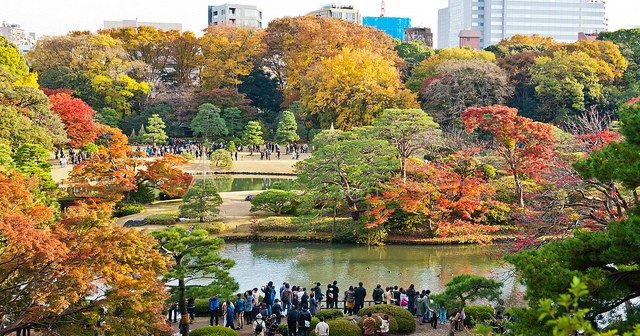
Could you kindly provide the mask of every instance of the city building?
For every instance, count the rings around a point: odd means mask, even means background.
[[[26,53],[35,45],[36,41],[36,37],[34,32],[26,33],[24,29],[21,28],[19,24],[8,24],[3,21],[0,27],[0,35],[6,37],[9,42],[15,44],[22,53]]]
[[[262,28],[262,10],[256,6],[250,5],[228,4],[221,5],[208,7],[208,25],[213,26],[224,24],[228,24],[243,27],[247,27],[259,29]]]
[[[482,35],[480,31],[474,30],[462,30],[459,34],[459,48],[468,47],[474,50],[480,50],[480,42]]]
[[[141,26],[147,26],[154,27],[159,30],[168,31],[173,30],[177,30],[182,33],[182,23],[173,23],[151,22],[138,22],[136,18],[135,20],[109,21],[104,21],[104,30],[113,29],[123,28],[130,27],[137,28]]]
[[[326,5],[317,10],[310,12],[306,14],[307,16],[326,17],[331,17],[341,19],[352,22],[362,25],[362,17],[359,11],[353,8],[354,7],[349,5],[343,6],[338,6],[334,4],[329,4],[331,5]]]
[[[579,32],[578,35],[578,40],[581,40],[594,41],[597,39],[598,35],[598,32],[590,33]]]
[[[575,42],[579,32],[591,34],[606,30],[607,26],[607,21],[605,17],[605,0],[558,0],[554,1],[546,0],[449,0],[447,8],[440,9],[438,13],[438,48],[456,47],[459,43],[458,36],[462,30],[475,30],[481,32],[480,49],[496,44],[505,38],[509,38],[515,34],[528,35],[535,34],[552,37],[558,42]]]
[[[372,27],[383,31],[395,39],[404,40],[404,30],[411,27],[411,18],[391,17],[384,17],[379,16],[375,17],[362,17],[362,25]]]
[[[404,37],[403,41],[408,41],[419,40],[423,42],[426,46],[433,47],[433,35],[430,28],[422,27],[417,27],[413,28],[404,28]]]

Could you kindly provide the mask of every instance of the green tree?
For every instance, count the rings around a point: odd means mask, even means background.
[[[243,130],[242,113],[240,109],[236,107],[231,107],[229,108],[225,108],[221,116],[225,122],[230,136],[234,138]]]
[[[142,136],[142,142],[152,143],[154,147],[157,143],[164,144],[168,138],[165,131],[166,127],[161,117],[157,114],[153,114],[148,120],[148,125],[146,128],[145,132]]]
[[[225,136],[228,134],[228,131],[226,123],[224,119],[220,117],[220,109],[210,103],[206,103],[199,106],[197,115],[191,122],[191,128],[195,135],[201,135],[205,138],[209,138]]]
[[[211,165],[216,168],[231,169],[233,165],[233,163],[231,155],[227,150],[223,149],[216,149],[212,154],[210,159],[211,161]]]
[[[276,139],[279,144],[286,145],[299,140],[300,138],[297,133],[298,126],[296,122],[295,117],[293,113],[289,111],[284,111],[283,113],[276,132]]]
[[[25,173],[29,176],[37,175],[40,179],[42,184],[41,188],[44,190],[52,190],[57,189],[57,183],[52,178],[50,174],[51,170],[51,165],[46,161],[49,157],[49,152],[43,148],[40,144],[22,144],[15,152],[12,156],[13,162],[15,165],[17,171]]]
[[[179,212],[181,217],[192,218],[199,218],[200,222],[204,222],[206,217],[218,215],[219,211],[218,206],[222,205],[222,200],[217,191],[214,181],[210,180],[198,180],[192,185],[183,197],[183,204],[180,205]]]
[[[265,142],[262,137],[263,133],[261,129],[260,123],[256,121],[249,121],[245,127],[245,131],[242,140],[245,144],[250,146],[250,155],[254,154],[253,153],[253,145],[259,145]]]
[[[318,204],[330,202],[336,197],[346,201],[353,219],[358,220],[363,209],[360,209],[359,204],[386,180],[400,167],[393,147],[389,146],[388,142],[383,140],[358,139],[339,141],[334,144],[328,145],[316,151],[312,157],[303,161],[296,163],[295,168],[298,175],[297,181],[301,190],[305,190],[305,195]]]
[[[171,257],[175,263],[171,269],[163,275],[163,281],[176,284],[171,286],[174,297],[178,299],[180,313],[184,316],[188,314],[185,299],[187,295],[192,296],[207,297],[221,294],[226,297],[239,288],[237,282],[229,276],[228,271],[235,263],[229,259],[222,259],[217,251],[224,242],[221,238],[208,238],[208,231],[202,230],[187,231],[184,227],[176,226],[150,233],[158,242],[156,248],[162,253]],[[183,328],[181,336],[188,336],[189,332],[188,328]]]
[[[293,208],[293,204],[297,198],[297,194],[294,192],[274,189],[270,189],[256,195],[251,201],[252,206],[250,210],[251,212],[258,211],[270,211],[279,216],[284,212],[288,212]]]
[[[449,304],[456,301],[459,304],[458,309],[464,308],[468,302],[472,302],[480,299],[497,300],[501,294],[500,290],[504,283],[498,281],[480,276],[467,274],[464,274],[453,277],[446,285],[444,293],[433,296],[434,301]]]

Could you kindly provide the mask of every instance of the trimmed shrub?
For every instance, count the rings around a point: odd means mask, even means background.
[[[394,317],[390,315],[389,316],[389,331],[391,334],[399,332],[398,331],[398,324]],[[379,330],[381,325],[381,320],[377,317],[383,318],[385,314],[381,313],[374,313],[376,314],[372,314],[372,316],[375,320],[376,322],[375,326],[375,330]],[[364,315],[363,318],[359,320],[358,319],[357,325],[359,328],[363,328],[364,319]]]
[[[190,336],[238,336],[238,333],[230,328],[219,326],[208,326],[206,327],[198,328],[194,330],[189,333]]]
[[[195,229],[208,231],[211,234],[218,234],[224,231],[225,227],[224,223],[220,222],[206,222],[204,223],[196,223],[194,227]]]
[[[414,318],[412,314],[407,310],[398,306],[382,304],[383,305],[376,305],[363,308],[358,313],[359,316],[365,316],[369,312],[374,313],[386,314],[395,319],[398,325],[398,333],[410,333],[414,331],[416,327],[416,323]]]
[[[485,321],[490,319],[494,314],[494,309],[489,306],[466,306],[464,309],[466,316],[464,324],[468,326],[474,325],[477,323],[481,323]]]
[[[318,318],[323,317],[325,318],[325,321],[327,321],[336,319],[341,318],[344,316],[343,311],[339,309],[324,309],[318,312],[314,315]]]
[[[349,321],[339,319],[337,320],[326,321],[329,326],[329,336],[361,336],[361,329],[359,328],[353,323]]]
[[[315,328],[320,321],[319,318],[313,316],[310,322],[310,330],[315,330]]]
[[[286,324],[281,324],[279,325],[278,326],[278,334],[285,336],[287,336],[289,335],[288,330],[288,325]]]
[[[296,232],[301,227],[297,224],[292,223],[292,217],[270,217],[263,220],[258,223],[257,228],[259,232]]]
[[[187,152],[184,152],[180,155],[182,155],[182,157],[188,160],[195,160],[196,158],[191,154]]]
[[[117,207],[114,213],[114,216],[118,217],[122,217],[142,212],[144,209],[143,205],[139,204],[122,204],[118,206]]]
[[[287,191],[276,189],[270,189],[256,195],[251,201],[252,206],[250,210],[251,212],[260,211],[269,211],[274,213],[278,216],[282,214],[291,212],[295,207],[295,202],[298,197],[295,192]]]
[[[195,314],[198,315],[209,315],[209,300],[207,299],[196,299],[195,302]]]
[[[146,224],[149,225],[171,225],[176,223],[176,216],[168,214],[154,214],[146,217]]]

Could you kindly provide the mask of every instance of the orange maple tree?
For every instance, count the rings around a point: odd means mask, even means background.
[[[127,137],[118,129],[103,125],[99,125],[98,130],[99,140],[106,142],[106,146],[101,146],[88,160],[75,165],[69,175],[69,180],[72,192],[79,197],[86,197],[99,200],[103,202],[116,202],[123,199],[128,200],[130,192],[134,191],[144,183],[148,183],[157,188],[163,193],[170,197],[181,197],[187,190],[192,180],[192,176],[176,167],[189,163],[184,157],[166,153],[163,157],[150,160],[144,158],[144,153],[140,151],[134,151],[128,144]]]
[[[37,177],[27,178],[22,174],[0,168],[0,310],[8,319],[7,327],[0,331],[0,335],[12,333],[26,327],[34,327],[58,331],[62,334],[73,335],[83,334],[92,329],[101,330],[107,334],[147,334],[162,335],[169,334],[170,329],[164,322],[162,303],[167,296],[166,289],[160,278],[168,266],[168,259],[148,247],[155,244],[154,239],[142,233],[110,224],[111,211],[107,205],[83,204],[70,208],[60,217],[51,201],[39,191],[40,183]]]
[[[515,184],[516,194],[518,198],[520,207],[524,207],[524,191],[521,181],[523,174],[532,179],[538,177],[540,173],[547,169],[554,156],[554,145],[551,125],[534,121],[528,118],[517,115],[518,109],[497,105],[477,108],[468,108],[462,116],[466,130],[470,133],[477,129],[491,133],[495,139],[494,146],[496,153],[506,161],[506,170],[513,175]]]
[[[96,137],[97,125],[91,120],[95,113],[93,109],[86,103],[80,99],[72,97],[70,90],[49,90],[43,91],[49,96],[49,100],[52,106],[52,110],[59,115],[64,124],[64,127],[70,140],[69,144],[75,148],[81,147],[82,145],[93,142]]]
[[[495,192],[492,186],[483,178],[482,173],[474,163],[470,153],[457,152],[446,162],[431,162],[425,163],[414,160],[407,161],[407,176],[406,180],[399,176],[391,180],[388,184],[384,185],[382,195],[371,198],[372,209],[367,214],[373,219],[365,226],[369,228],[382,225],[390,219],[393,213],[399,210],[411,214],[423,215],[427,225],[441,237],[465,236],[469,239],[481,242],[491,240],[486,234],[497,230],[498,226],[490,225],[485,225],[481,223],[484,214],[493,202],[490,198]]]

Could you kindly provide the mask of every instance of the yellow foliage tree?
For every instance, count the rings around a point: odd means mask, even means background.
[[[498,47],[504,48],[515,45],[527,45],[533,47],[544,47],[546,48],[556,44],[556,43],[552,37],[547,37],[541,36],[537,34],[529,35],[525,35],[517,34],[511,37],[503,39],[498,43]]]
[[[249,28],[244,28],[233,26],[210,26],[202,39],[202,51],[204,58],[204,65],[201,75],[204,80],[204,86],[207,88],[214,88],[233,87],[237,90],[237,85],[242,83],[239,77],[245,75],[249,75],[254,66],[252,58],[260,52],[260,37],[257,31]]]
[[[404,88],[401,82],[399,73],[393,62],[367,49],[344,49],[338,54],[332,57],[324,59],[311,68],[302,79],[300,91],[301,100],[307,108],[303,113],[309,126],[327,128],[333,123],[336,127],[342,130],[349,130],[353,127],[367,126],[387,108],[417,108],[416,96]]]
[[[581,52],[591,57],[598,65],[597,76],[600,84],[611,84],[621,79],[628,66],[628,62],[621,54],[618,46],[609,41],[589,41],[581,40],[574,43],[566,44],[560,44],[550,47],[547,52],[549,56],[553,55],[556,51],[565,51],[569,53]]]

